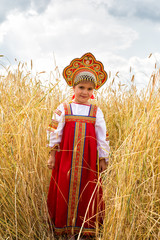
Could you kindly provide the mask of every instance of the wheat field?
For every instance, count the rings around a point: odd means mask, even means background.
[[[132,82],[131,87],[120,86],[114,89],[114,81],[105,88],[102,93],[96,96],[98,105],[102,110],[104,114],[109,135],[111,150],[109,165],[103,176],[104,199],[106,205],[105,218],[103,228],[100,229],[101,239],[108,240],[129,240],[133,239],[138,240],[143,239],[147,240],[160,239],[160,121],[160,70],[156,69],[152,75],[149,84],[147,88],[138,93],[132,77]],[[51,118],[53,111],[59,104],[65,100],[69,100],[70,94],[66,91],[62,92],[61,81],[59,81],[59,73],[55,69],[54,78],[44,87],[40,79],[40,73],[33,77],[29,68],[26,64],[19,63],[14,71],[7,69],[5,75],[0,75],[0,239],[22,240],[33,239],[39,240],[46,239],[55,239],[49,229],[46,201],[51,172],[47,168],[48,151],[46,146],[47,142],[46,135],[46,130]]]

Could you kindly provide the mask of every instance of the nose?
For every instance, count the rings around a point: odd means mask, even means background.
[[[86,90],[85,88],[83,92],[86,96],[88,93],[87,88]]]

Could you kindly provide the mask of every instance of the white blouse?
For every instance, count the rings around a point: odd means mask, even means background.
[[[97,140],[97,149],[99,153],[99,157],[103,157],[106,159],[106,163],[108,161],[110,149],[108,140],[106,140],[106,125],[103,114],[100,108],[98,106],[96,117],[95,129]],[[52,148],[55,144],[59,144],[61,141],[63,130],[65,123],[65,112],[63,104],[60,104],[57,109],[61,112],[61,113],[60,117],[58,114],[54,113],[52,119],[56,120],[58,124],[57,129],[56,128],[53,132],[51,131],[47,131],[47,137],[49,142],[48,146]],[[75,103],[71,103],[72,113],[74,115],[79,115],[88,116],[90,107],[89,105],[83,105]]]

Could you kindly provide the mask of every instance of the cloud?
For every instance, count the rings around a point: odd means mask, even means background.
[[[1,0],[0,13],[0,23],[2,23],[7,18],[8,14],[9,14],[16,10],[23,12],[25,12],[31,9],[35,10],[38,13],[42,13],[47,7],[51,0],[17,0],[11,1],[13,0]]]
[[[35,58],[45,56],[54,51],[59,55],[64,57],[64,52],[66,56],[75,56],[82,53],[82,54],[87,51],[92,51],[96,53],[108,52],[112,49],[113,52],[129,48],[138,36],[137,32],[127,26],[123,26],[107,15],[103,8],[98,9],[95,12],[94,5],[90,4],[90,1],[86,2],[85,0],[80,1],[76,0],[75,1],[71,0],[64,1],[60,0],[61,1],[52,1],[43,13],[39,14],[33,10],[29,10],[24,13],[18,10],[14,10],[8,16],[6,21],[0,25],[0,29],[1,35],[0,42],[11,55],[15,54],[15,57],[31,58],[34,56]]]
[[[159,21],[160,19],[160,5],[158,1],[156,0],[140,0],[142,1],[136,0],[130,0],[132,1],[124,0],[107,0],[109,1],[101,0],[91,0],[92,3],[96,5],[94,6],[100,7],[104,7],[108,13],[118,18],[137,17],[135,18],[143,19],[147,19],[151,21]]]

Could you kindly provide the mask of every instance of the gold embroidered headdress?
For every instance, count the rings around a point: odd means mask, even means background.
[[[99,89],[106,81],[108,77],[108,76],[104,69],[103,64],[99,61],[96,60],[93,54],[89,53],[85,53],[81,58],[77,58],[73,59],[69,65],[63,70],[63,76],[69,86],[73,86],[77,84],[82,81],[90,81],[94,83],[95,85],[95,90]]]

